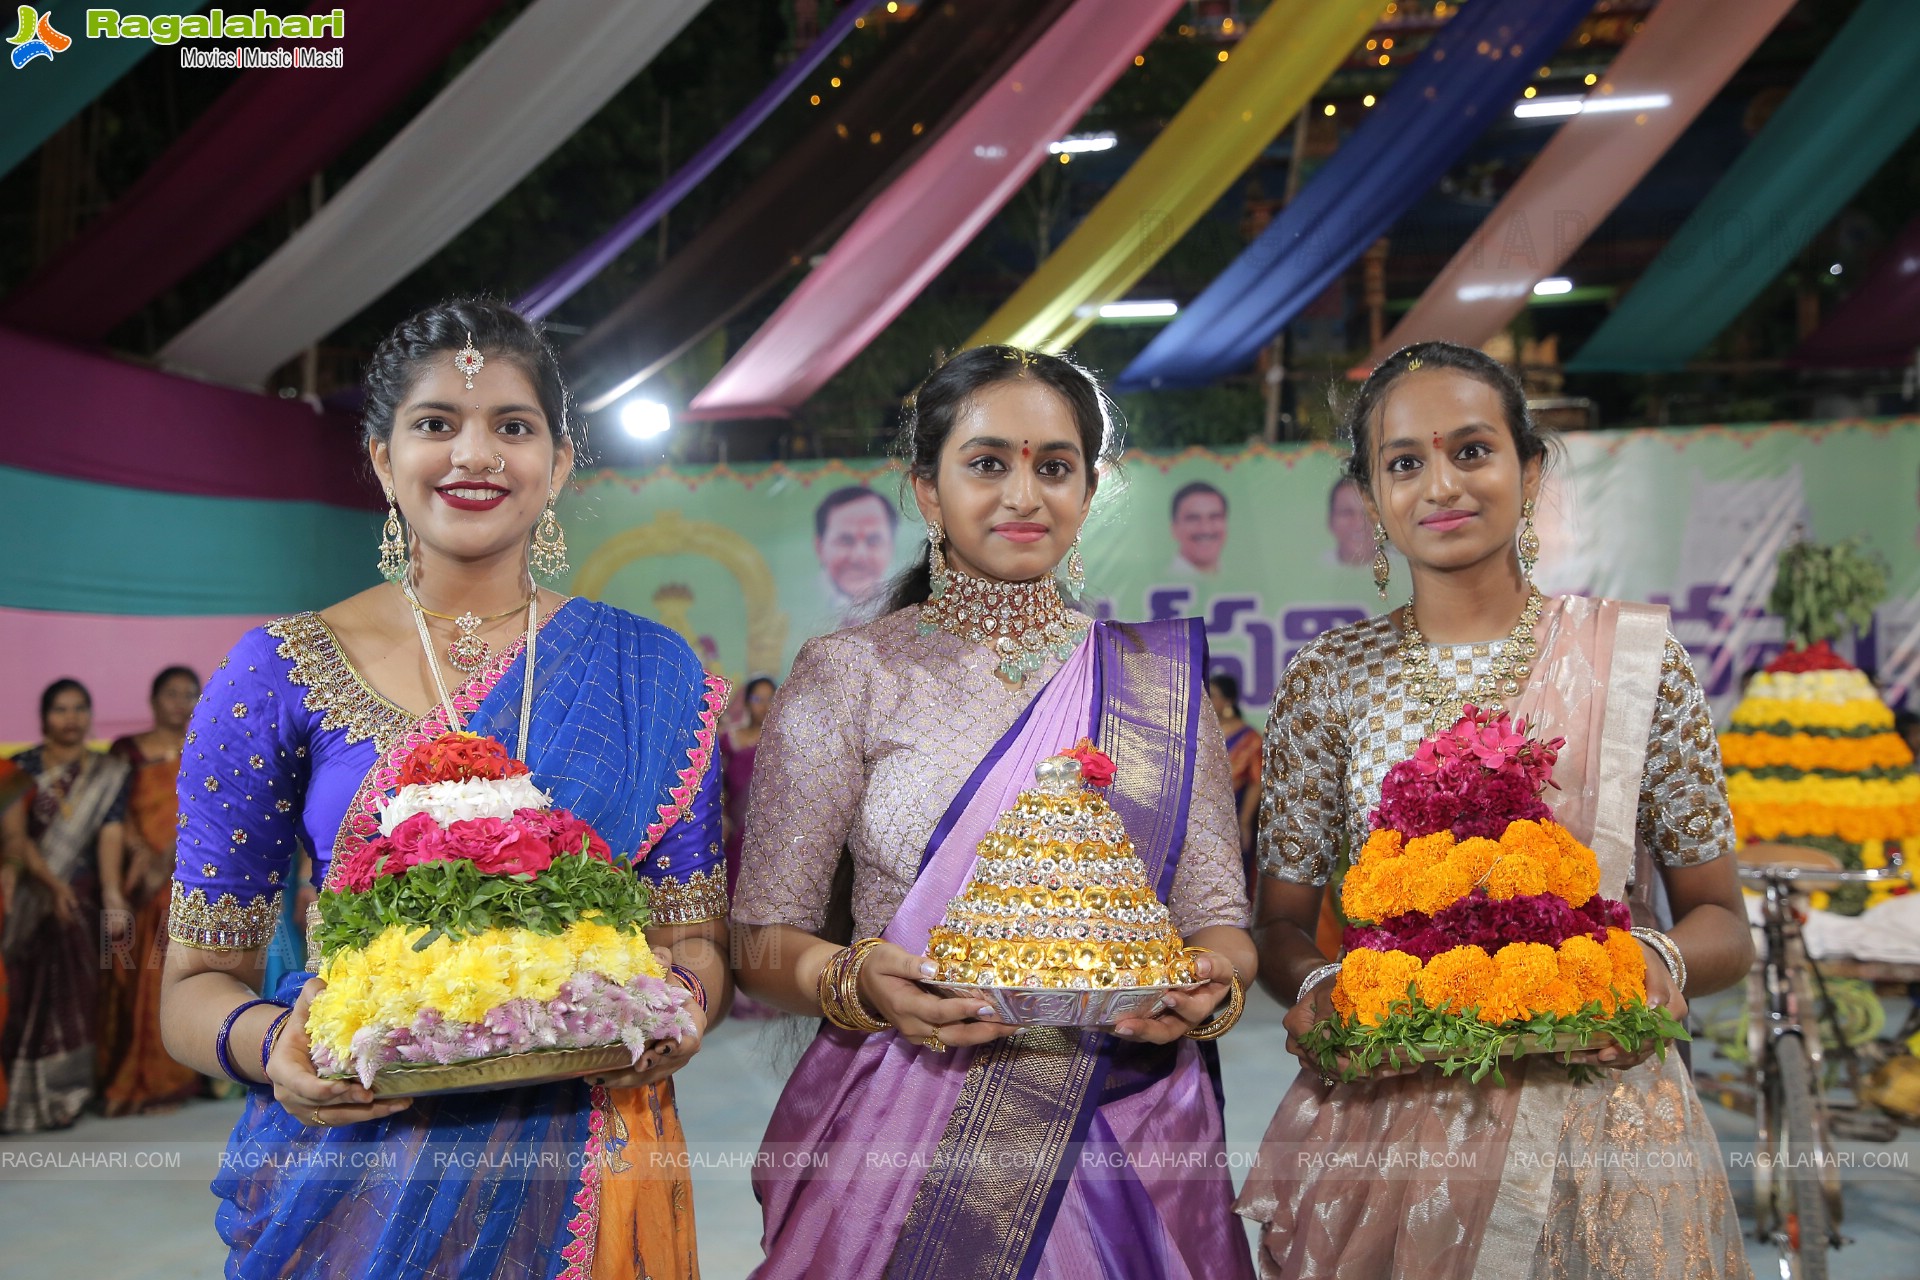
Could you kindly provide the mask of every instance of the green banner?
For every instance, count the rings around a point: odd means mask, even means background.
[[[1920,666],[1920,479],[1920,418],[1866,423],[1585,433],[1565,437],[1540,508],[1543,588],[1666,602],[1712,693],[1722,700],[1781,643],[1778,623],[1763,614],[1775,554],[1799,529],[1822,541],[1863,534],[1889,560],[1895,594],[1857,656],[1893,683]],[[660,619],[688,636],[712,667],[732,677],[783,673],[800,643],[858,613],[860,598],[924,550],[924,529],[890,466],[877,462],[592,473],[561,508],[573,553],[575,590]],[[1248,712],[1257,716],[1271,698],[1286,660],[1313,636],[1405,600],[1409,577],[1397,561],[1386,605],[1372,591],[1370,530],[1352,487],[1339,485],[1339,453],[1327,445],[1130,457],[1097,499],[1085,538],[1089,599],[1104,616],[1133,619],[1194,615],[1207,619],[1214,664],[1241,679]]]

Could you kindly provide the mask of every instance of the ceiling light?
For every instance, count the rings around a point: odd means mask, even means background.
[[[1064,155],[1106,151],[1117,147],[1117,136],[1111,132],[1075,135],[1048,144],[1049,154]]]
[[[1532,293],[1537,296],[1550,296],[1567,294],[1573,290],[1574,286],[1570,279],[1563,277],[1554,277],[1541,280],[1533,286]]]
[[[661,402],[644,399],[636,399],[629,401],[620,408],[619,417],[622,428],[632,439],[643,440],[656,438],[671,430],[671,416],[668,407]]]

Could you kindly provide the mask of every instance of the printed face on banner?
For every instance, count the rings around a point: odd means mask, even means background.
[[[1339,564],[1351,567],[1370,566],[1375,553],[1375,545],[1364,499],[1356,482],[1344,476],[1335,483],[1330,493],[1327,526],[1335,542],[1335,559]]]
[[[880,494],[860,486],[850,486],[831,493],[815,511],[815,553],[822,572],[840,603],[853,604],[866,600],[884,584],[894,558],[898,514],[892,504]]]
[[[1175,570],[1204,574],[1218,573],[1227,537],[1228,503],[1224,493],[1207,482],[1195,482],[1177,493],[1172,503],[1171,530],[1176,547]]]

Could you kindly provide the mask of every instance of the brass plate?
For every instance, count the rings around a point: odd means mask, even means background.
[[[544,1049],[449,1064],[397,1065],[380,1070],[371,1088],[376,1097],[410,1097],[495,1090],[629,1070],[634,1060],[631,1052],[623,1043],[589,1048]]]

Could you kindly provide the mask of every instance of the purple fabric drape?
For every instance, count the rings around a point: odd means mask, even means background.
[[[318,413],[307,404],[213,386],[0,328],[0,368],[10,369],[10,430],[0,431],[0,466],[145,490],[222,497],[317,502],[356,509],[377,507],[377,489],[362,475],[365,465],[354,420],[344,414]]]
[[[1920,355],[1920,216],[1905,225],[1897,239],[1868,269],[1867,282],[1849,297],[1793,354],[1788,363],[1808,367],[1877,368],[1905,365]]]
[[[532,288],[515,303],[515,308],[532,319],[544,318],[586,284],[657,223],[742,143],[842,42],[871,7],[874,0],[854,0],[837,19],[795,58],[766,89],[691,159],[602,236]]]
[[[94,342],[190,273],[272,210],[376,122],[449,55],[498,6],[501,0],[439,0],[429,8],[380,0],[322,0],[314,12],[345,9],[344,39],[281,43],[343,49],[344,66],[337,69],[258,69],[244,73],[122,197],[0,305],[0,323],[55,336]]]
[[[822,109],[821,122],[712,219],[698,236],[580,339],[567,353],[584,408],[596,412],[629,392],[754,302],[828,242],[905,165],[919,155],[1044,31],[1071,0],[971,0],[966,4],[925,5],[869,73]]]

